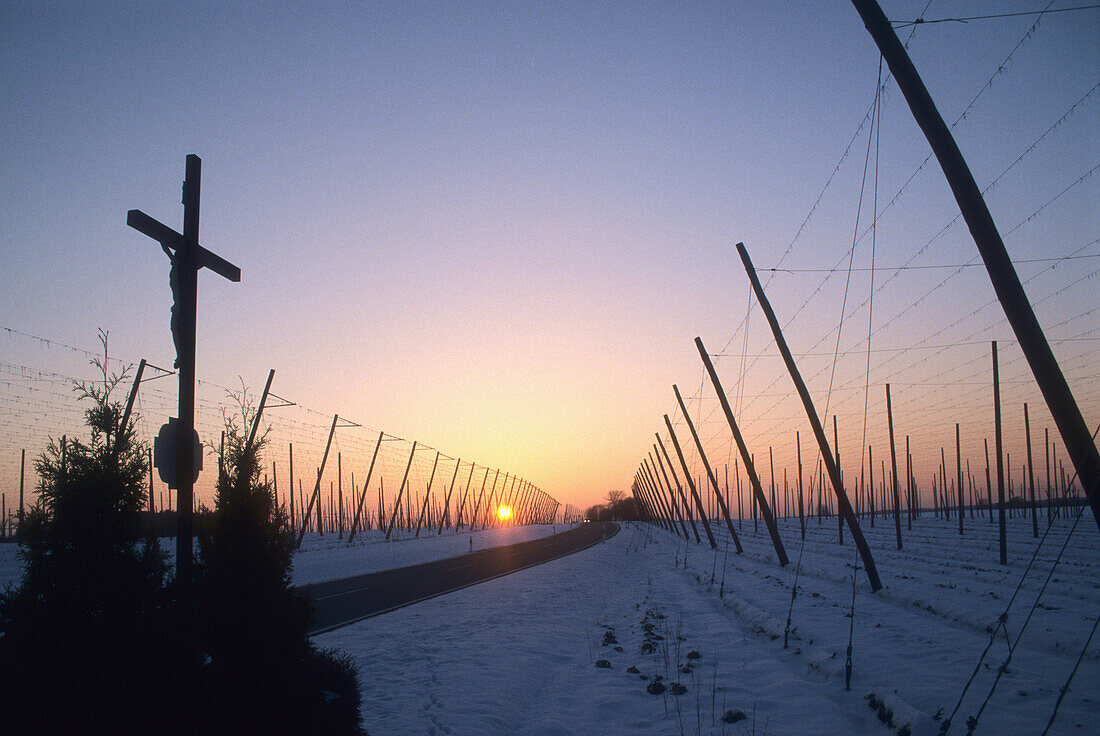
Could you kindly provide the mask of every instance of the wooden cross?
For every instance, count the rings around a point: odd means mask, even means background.
[[[182,235],[138,210],[128,210],[127,225],[159,242],[172,263],[171,281],[174,300],[171,325],[177,353],[176,366],[179,371],[179,430],[177,438],[177,580],[185,586],[192,578],[192,563],[194,459],[195,350],[196,334],[197,275],[199,269],[206,267],[230,281],[239,282],[241,275],[239,268],[199,245],[198,237],[201,161],[196,154],[187,155],[183,189],[184,221]]]

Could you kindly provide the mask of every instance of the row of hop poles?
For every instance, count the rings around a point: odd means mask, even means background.
[[[711,504],[705,504],[706,483],[694,479],[671,421],[666,414],[665,424],[685,481],[681,485],[676,468],[658,432],[657,443],[639,468],[631,490],[645,515],[687,538],[689,522],[697,541],[701,541],[694,517],[696,513],[712,546],[716,544],[709,520],[721,514],[739,553],[742,548],[733,527],[727,499],[731,498],[726,464],[724,497],[677,386],[672,389],[709,481]],[[869,519],[873,526],[876,508],[872,446],[868,446],[867,484],[862,469],[855,490],[855,507],[849,502],[842,476],[835,415],[833,425],[833,451],[829,447],[816,413],[743,246],[738,244],[742,259],[812,424],[823,456],[810,482],[810,514],[819,518],[837,513],[839,543],[843,543],[845,520],[864,561],[873,589],[877,589],[877,572],[859,526],[859,519]],[[1023,405],[1028,458],[1021,487],[1030,489],[1030,504],[1022,490],[1020,497],[1013,496],[1010,477],[1006,502],[1001,433],[997,345],[992,343],[998,497],[994,502],[987,440],[986,444],[986,492],[984,499],[967,462],[970,502],[967,506],[958,428],[956,424],[956,475],[949,482],[946,454],[941,448],[941,461],[931,485],[931,512],[948,520],[954,512],[962,534],[965,514],[987,511],[991,524],[996,507],[1000,521],[1000,555],[1002,564],[1007,564],[1004,516],[1030,510],[1034,537],[1038,535],[1039,499],[1036,495],[1028,407]],[[773,511],[783,516],[793,516],[793,498],[785,481],[782,504],[777,494],[771,447],[768,454],[771,467],[771,505],[755,468],[755,457],[748,451],[716,373],[700,338],[695,340],[734,436],[751,486],[751,510],[755,531],[758,517],[764,518],[781,566],[788,562],[774,519]],[[906,439],[904,497],[902,492],[893,432],[893,417],[889,384],[886,388],[892,471],[887,477],[884,461],[879,477],[883,486],[877,510],[885,516],[889,514],[891,494],[898,549],[902,549],[901,516],[904,507],[910,530],[913,518],[925,512],[913,468],[908,435]],[[1067,506],[1077,507],[1085,502],[1072,480],[1067,484],[1063,466],[1060,499],[1057,476],[1051,485],[1051,445],[1048,433],[1044,439],[1046,462],[1046,511],[1048,523]],[[798,514],[804,539],[806,515],[803,494],[803,473],[800,438],[796,432],[798,467]],[[736,461],[738,527],[743,523],[741,475]],[[828,471],[837,503],[825,493],[826,483],[822,463]],[[817,502],[813,502],[816,476]]]
[[[336,415],[333,420],[312,484],[295,475],[295,444],[287,442],[287,464],[269,456],[269,481],[278,505],[299,539],[307,532],[336,534],[342,540],[346,532],[349,544],[361,530],[384,530],[388,539],[396,530],[399,535],[482,529],[493,526],[550,523],[566,515],[557,501],[533,484],[509,472],[450,457],[417,442],[410,444],[404,440],[380,431],[373,452],[330,453],[337,430],[360,427]],[[8,493],[0,493],[0,539],[15,536],[19,518],[25,509],[26,449],[21,450],[18,503],[8,504]],[[171,534],[171,512],[175,510],[173,494],[154,486],[155,473],[150,473],[147,505],[154,528]],[[250,437],[255,438],[265,410],[296,405],[270,392],[273,369],[255,411],[250,413]],[[124,420],[128,422],[141,385],[146,362],[142,360],[127,399]],[[271,440],[285,432],[287,423],[276,420],[269,423],[268,453],[276,447]],[[371,459],[362,483],[356,481],[355,466],[364,464],[363,453]],[[298,443],[298,465],[316,449]],[[212,448],[220,468],[224,447],[224,439]],[[400,476],[390,467],[398,454],[404,473]],[[413,472],[429,458],[431,474]],[[195,501],[192,510],[202,514],[204,507]],[[327,462],[332,453],[336,463]],[[154,459],[150,448],[150,469]]]

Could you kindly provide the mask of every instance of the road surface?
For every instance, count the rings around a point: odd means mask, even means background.
[[[520,543],[495,547],[448,559],[302,586],[302,590],[313,600],[314,612],[310,634],[319,634],[376,615],[580,551],[615,535],[620,527],[613,523],[583,523],[572,529],[555,535]]]

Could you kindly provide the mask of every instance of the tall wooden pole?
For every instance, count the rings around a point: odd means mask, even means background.
[[[958,509],[959,525],[959,534],[963,536],[964,530],[964,494],[961,455],[960,426],[956,423],[956,445],[957,479]]]
[[[897,464],[893,423],[890,384],[886,384],[886,392],[889,434],[892,468],[892,479],[896,541],[897,548],[900,552],[903,548],[900,519],[900,492],[899,488]]]
[[[363,487],[363,493],[359,498],[356,510],[349,533],[348,540],[348,545],[352,542],[359,528],[363,504],[366,498],[368,488],[383,437],[383,432],[380,431],[376,443]]]
[[[388,541],[397,520],[403,494],[408,478],[409,473],[415,454],[417,442],[414,439],[412,446],[406,468],[398,491],[393,509],[387,527],[385,538]]]
[[[1100,529],[1100,456],[1083,417],[1034,313],[987,206],[964,158],[901,43],[875,0],[852,0],[855,6],[889,67],[942,168],[987,269],[991,282],[1057,426],[1087,496],[1097,524]]]
[[[738,243],[737,248],[759,303],[768,321],[781,354],[801,399],[819,445],[824,463],[832,481],[837,501],[837,509],[847,523],[863,562],[873,592],[879,590],[882,586],[873,557],[865,539],[843,486],[840,474],[812,401],[784,338],[777,319],[758,279],[743,243]]]
[[[673,385],[674,393],[680,408],[694,441],[722,513],[727,525],[728,530],[735,545],[737,553],[741,553],[743,549],[738,536],[733,526],[726,502],[722,497],[715,475],[706,455],[693,423],[687,412],[686,406],[676,385]],[[785,553],[780,558],[781,564],[785,565]]]
[[[302,541],[305,533],[309,518],[315,502],[318,504],[318,529],[320,532],[320,484],[338,419],[338,415],[334,414],[334,416],[323,455],[321,464],[317,471],[317,476],[315,486],[312,494],[311,494],[308,508],[303,513],[303,523],[296,543],[296,547],[300,547]]]
[[[672,475],[682,506],[678,506],[678,512],[682,507],[681,520],[686,515],[692,529],[696,542],[701,544],[701,537],[696,526],[689,502],[687,501],[666,449],[665,448],[659,434],[656,434],[657,442],[654,446],[655,450],[659,448],[660,452],[656,454],[658,465],[671,494],[671,483],[669,479],[669,472]],[[666,462],[668,469],[667,473],[665,467]]]
[[[789,563],[783,543],[779,534],[773,513],[767,502],[753,462],[717,373],[700,337],[695,337],[695,343],[729,425],[742,460],[745,464],[752,491],[758,503],[780,564],[784,567]]]
[[[1025,402],[1024,407],[1025,430],[1027,453],[1027,463],[1030,494],[1030,501],[1033,531],[1033,538],[1038,538],[1038,532],[1037,509],[1035,491],[1031,436],[1028,412],[1028,406]]]
[[[700,515],[700,519],[703,525],[712,549],[717,547],[706,513],[701,500],[691,476],[690,470],[688,467],[681,448],[668,416],[666,413],[664,420],[680,462],[684,475],[692,496]]]
[[[420,510],[416,526],[416,532],[413,538],[418,538],[420,530],[428,505],[428,501],[431,494],[431,489],[439,459],[440,454],[437,450],[429,480],[425,494],[424,502]]]
[[[667,475],[663,484],[657,470],[657,465],[654,461],[654,454],[657,450],[655,445],[653,451],[647,454],[644,462],[648,463],[648,471],[653,483],[661,493],[666,505],[673,511],[673,523],[678,522],[685,539],[689,539],[685,520],[677,502],[676,497],[670,486],[667,485]]]
[[[998,519],[1000,558],[1000,565],[1007,565],[1005,490],[1003,456],[1002,430],[997,342],[992,340],[993,383],[995,426],[995,443],[998,483],[998,502],[999,506]]]

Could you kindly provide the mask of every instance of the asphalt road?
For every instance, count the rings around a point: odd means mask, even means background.
[[[620,527],[613,523],[583,523],[572,529],[555,535],[520,543],[486,549],[457,557],[303,586],[303,590],[313,600],[314,612],[310,634],[319,634],[376,615],[580,551],[616,534]]]

